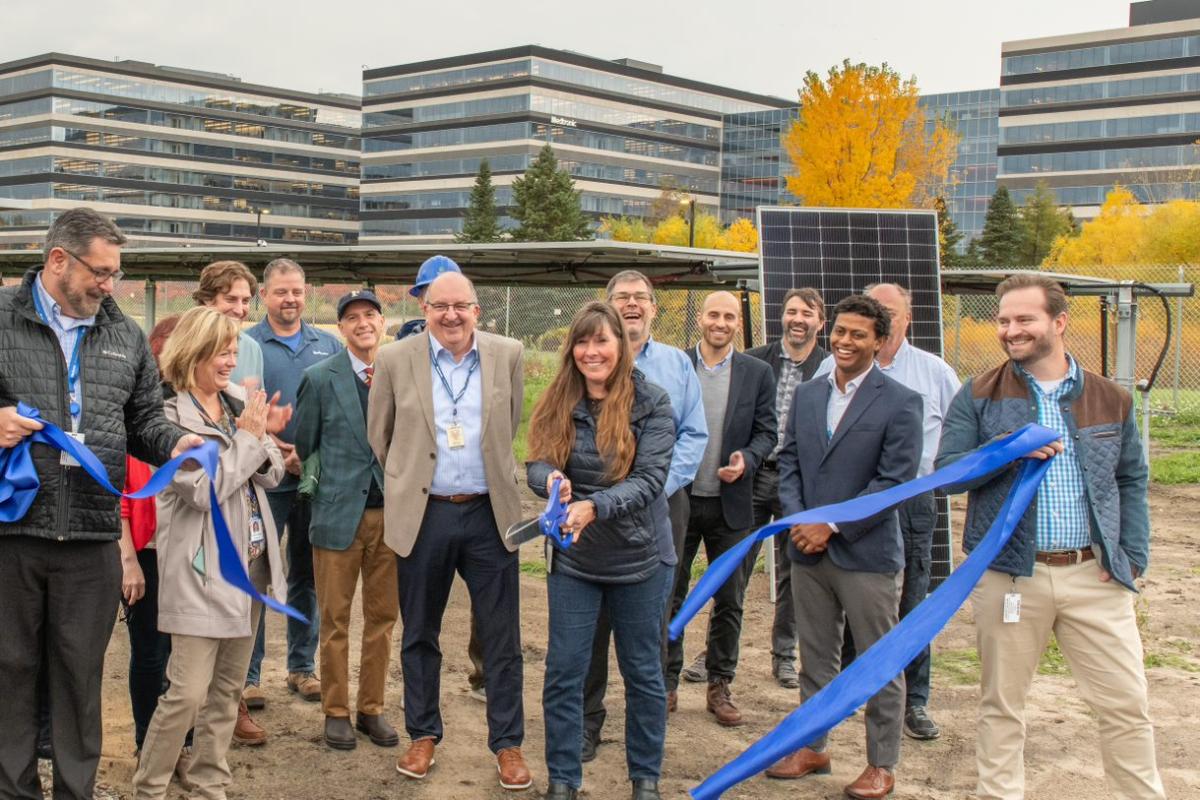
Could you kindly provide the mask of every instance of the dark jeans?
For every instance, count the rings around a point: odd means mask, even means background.
[[[691,567],[702,541],[710,564],[744,537],[748,531],[730,529],[725,521],[720,497],[700,497],[690,496],[690,520],[686,533],[683,555],[680,559],[675,580],[670,617],[674,616],[681,607],[689,589]],[[747,570],[739,569],[718,590],[713,599],[714,604],[707,631],[706,663],[710,682],[718,678],[732,681],[735,675],[738,658]],[[677,640],[668,642],[668,660],[666,679],[668,690],[677,688],[684,659],[683,636]]]
[[[439,706],[442,657],[439,641],[443,616],[456,572],[463,577],[470,595],[483,655],[490,749],[494,752],[522,744],[524,732],[523,699],[523,656],[521,651],[518,555],[505,549],[498,532],[489,499],[485,497],[460,504],[430,499],[413,549],[408,557],[397,557],[400,611],[403,623],[401,658],[404,680],[404,708],[407,733],[414,741],[423,738],[443,739],[443,725]]]
[[[925,599],[928,594],[931,576],[932,541],[937,515],[934,494],[926,493],[911,499],[899,507],[898,512],[905,553],[905,566],[899,608],[899,619],[903,618]],[[931,648],[927,645],[905,669],[906,687],[906,707],[925,706],[929,702],[931,674]],[[847,623],[845,628],[841,660],[843,671],[857,657],[857,651]]]
[[[548,578],[549,629],[543,697],[545,721],[545,756],[550,782],[580,788],[582,780],[583,687],[602,603],[607,608],[616,646],[617,657],[626,692],[626,755],[629,780],[659,780],[666,730],[666,696],[660,657],[665,592],[675,567],[663,564],[652,577],[637,583],[595,583],[552,571]]]
[[[592,654],[586,678],[584,693],[584,725],[587,733],[598,740],[606,717],[604,702],[608,681],[609,647],[612,631],[608,618],[607,608],[602,601],[596,624]],[[685,489],[679,489],[668,498],[670,522],[672,529],[673,546],[677,557],[682,556],[689,517],[689,499]],[[662,672],[665,677],[668,664],[667,635],[669,599],[673,591],[673,581],[668,580],[664,590],[665,594],[660,642],[660,660]]]
[[[773,538],[775,561],[775,599],[771,646],[773,661],[795,662],[797,650],[797,629],[796,610],[791,589],[791,574],[787,532],[782,532]],[[755,475],[753,490],[753,530],[757,529],[782,516],[782,511],[778,493],[778,468],[764,464]],[[753,546],[743,566],[747,586],[762,545],[757,541]]]
[[[38,735],[38,678],[44,656],[51,723],[55,798],[91,800],[101,745],[101,694],[104,654],[115,622],[120,593],[121,569],[117,542],[65,542],[31,537],[0,535],[0,629],[4,638],[0,653],[0,682],[6,694],[0,710],[0,798],[38,800],[42,797],[37,775],[36,746]]]
[[[287,669],[289,673],[315,672],[315,657],[319,641],[319,614],[314,580],[312,550],[308,532],[311,516],[311,510],[308,501],[300,500],[296,491],[268,493],[268,502],[278,535],[282,537],[286,525],[287,531],[287,603],[305,615],[311,622],[307,625],[291,617],[287,617]],[[267,615],[262,614],[246,680],[247,684],[259,685],[261,678],[261,667],[265,652],[265,622]]]

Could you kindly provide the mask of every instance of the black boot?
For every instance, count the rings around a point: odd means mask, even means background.
[[[632,800],[661,800],[661,795],[659,791],[657,781],[653,781],[645,779],[641,779],[632,781]]]
[[[577,800],[577,790],[564,784],[550,783],[545,794],[545,800]]]

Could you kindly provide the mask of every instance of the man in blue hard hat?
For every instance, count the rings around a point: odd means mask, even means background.
[[[414,283],[409,292],[412,297],[421,298],[429,284],[440,275],[449,272],[456,272],[461,273],[461,269],[455,261],[448,257],[440,254],[431,257],[424,261],[419,269]],[[421,317],[404,323],[396,334],[396,339],[400,340],[412,335],[422,333],[425,327],[425,320]],[[482,686],[482,677],[479,684]]]

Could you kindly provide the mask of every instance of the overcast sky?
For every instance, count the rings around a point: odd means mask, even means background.
[[[0,61],[54,51],[103,59],[126,58],[230,74],[249,82],[309,91],[361,92],[361,68],[372,68],[531,43],[610,59],[628,57],[662,65],[667,73],[755,92],[793,98],[806,70],[824,71],[844,58],[876,64],[886,61],[905,76],[915,75],[923,94],[997,86],[1001,41],[1123,27],[1128,24],[1128,0],[1102,0],[758,0],[670,2],[616,0],[582,3],[541,0],[430,0],[379,2],[354,0],[66,0],[43,2],[3,0],[0,28]]]

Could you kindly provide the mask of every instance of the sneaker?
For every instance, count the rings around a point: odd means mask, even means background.
[[[693,683],[705,683],[708,679],[708,675],[706,667],[706,652],[701,651],[692,663],[681,671],[681,676],[685,681]]]
[[[782,687],[788,689],[798,689],[800,685],[798,673],[796,669],[794,661],[780,658],[776,658],[773,662],[773,675],[777,683]]]
[[[918,740],[930,740],[937,739],[940,735],[940,728],[928,717],[925,706],[912,706],[907,709],[904,720],[904,732],[911,738]]]
[[[304,701],[315,702],[321,700],[321,681],[313,672],[305,672],[299,673],[293,672],[288,674],[287,685],[289,691],[299,694]]]

